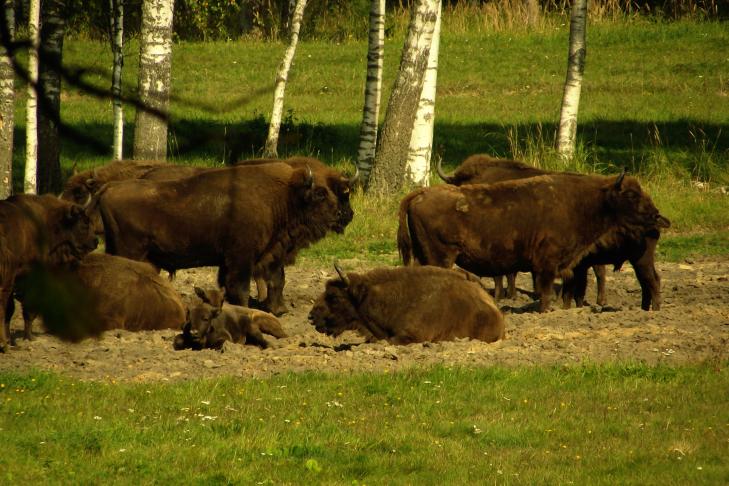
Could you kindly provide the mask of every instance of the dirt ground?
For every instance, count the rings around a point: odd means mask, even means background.
[[[78,344],[68,344],[43,333],[40,324],[36,323],[36,338],[29,342],[22,339],[22,321],[17,311],[12,324],[18,345],[0,357],[0,370],[24,371],[32,369],[49,370],[84,380],[147,381],[170,381],[193,378],[228,376],[263,377],[280,373],[313,370],[328,372],[381,371],[436,364],[478,366],[630,361],[677,364],[729,358],[729,259],[659,263],[658,268],[662,276],[663,306],[658,312],[640,310],[640,289],[629,264],[620,272],[608,274],[608,306],[601,308],[595,305],[562,310],[558,301],[551,312],[539,314],[524,289],[532,289],[528,275],[521,274],[516,286],[521,290],[516,299],[504,299],[498,303],[506,315],[507,339],[493,344],[470,340],[397,346],[385,343],[361,344],[362,340],[356,333],[346,333],[334,340],[320,333],[309,324],[307,316],[314,299],[322,292],[327,279],[334,276],[333,268],[315,267],[310,261],[288,268],[285,295],[292,311],[280,319],[290,337],[278,340],[271,338],[272,348],[263,350],[253,346],[226,343],[222,351],[174,351],[171,344],[177,330],[146,332],[109,331],[99,339],[90,339]],[[202,268],[179,272],[174,284],[184,297],[192,299],[192,286],[214,286],[214,269]],[[354,260],[340,262],[347,271],[367,270],[371,265]],[[590,283],[587,299],[594,303],[594,282]]]

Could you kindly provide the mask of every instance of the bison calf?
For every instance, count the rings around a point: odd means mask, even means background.
[[[202,301],[189,308],[187,321],[183,327],[183,333],[176,336],[173,347],[177,350],[190,348],[196,350],[205,348],[220,349],[225,341],[243,344],[247,343],[257,345],[265,349],[269,344],[263,333],[279,338],[287,337],[279,321],[272,315],[262,311],[229,304],[223,302],[223,293],[218,289],[204,290],[196,287],[195,291]]]
[[[346,275],[335,265],[340,277],[327,282],[325,291],[317,300],[310,313],[309,317],[317,331],[336,336],[347,330],[357,330],[370,341],[383,339],[394,344],[406,344],[418,342],[452,340],[458,338],[470,338],[493,342],[503,338],[505,334],[503,316],[476,277],[463,272],[433,267],[380,268],[367,273]]]

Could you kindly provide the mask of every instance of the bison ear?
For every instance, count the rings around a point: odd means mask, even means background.
[[[206,303],[210,304],[210,300],[205,290],[199,287],[195,286],[194,289],[196,295],[205,303]]]

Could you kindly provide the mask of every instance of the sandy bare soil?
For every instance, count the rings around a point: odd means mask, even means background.
[[[517,285],[521,291],[516,299],[505,299],[499,303],[507,317],[507,340],[493,344],[464,340],[455,342],[394,346],[386,343],[364,344],[358,335],[351,333],[332,339],[315,331],[306,318],[313,301],[323,290],[325,281],[334,275],[333,268],[315,267],[310,261],[287,269],[286,297],[292,311],[280,319],[290,338],[272,341],[272,347],[264,351],[254,346],[226,343],[222,351],[174,351],[171,344],[176,330],[134,333],[123,331],[108,332],[100,339],[91,339],[78,344],[65,343],[45,334],[37,322],[35,341],[22,340],[22,322],[18,311],[12,323],[18,346],[0,357],[0,370],[50,370],[85,380],[160,381],[223,376],[261,377],[279,373],[313,370],[335,372],[395,370],[438,363],[471,366],[548,364],[627,361],[679,364],[729,358],[729,259],[658,264],[663,286],[663,308],[655,313],[640,310],[640,289],[628,264],[623,271],[608,275],[608,307],[587,306],[538,314],[525,290],[532,288],[528,276],[520,275]],[[178,272],[175,287],[192,300],[192,286],[214,286],[214,269],[204,268]],[[352,260],[341,262],[344,268],[352,271],[372,268],[367,264]],[[591,281],[587,298],[594,303],[594,285]]]

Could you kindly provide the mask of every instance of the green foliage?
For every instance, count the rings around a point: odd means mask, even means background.
[[[725,458],[729,451],[727,418],[729,375],[726,362],[716,361],[693,366],[649,366],[639,363],[594,364],[588,363],[549,367],[472,369],[437,367],[427,370],[405,370],[396,374],[288,374],[263,380],[230,378],[161,384],[122,384],[80,382],[45,373],[0,373],[0,423],[4,446],[0,474],[5,482],[33,483],[54,478],[75,482],[176,483],[183,479],[191,484],[302,484],[472,484],[485,482],[605,484],[722,484],[729,473]]]

